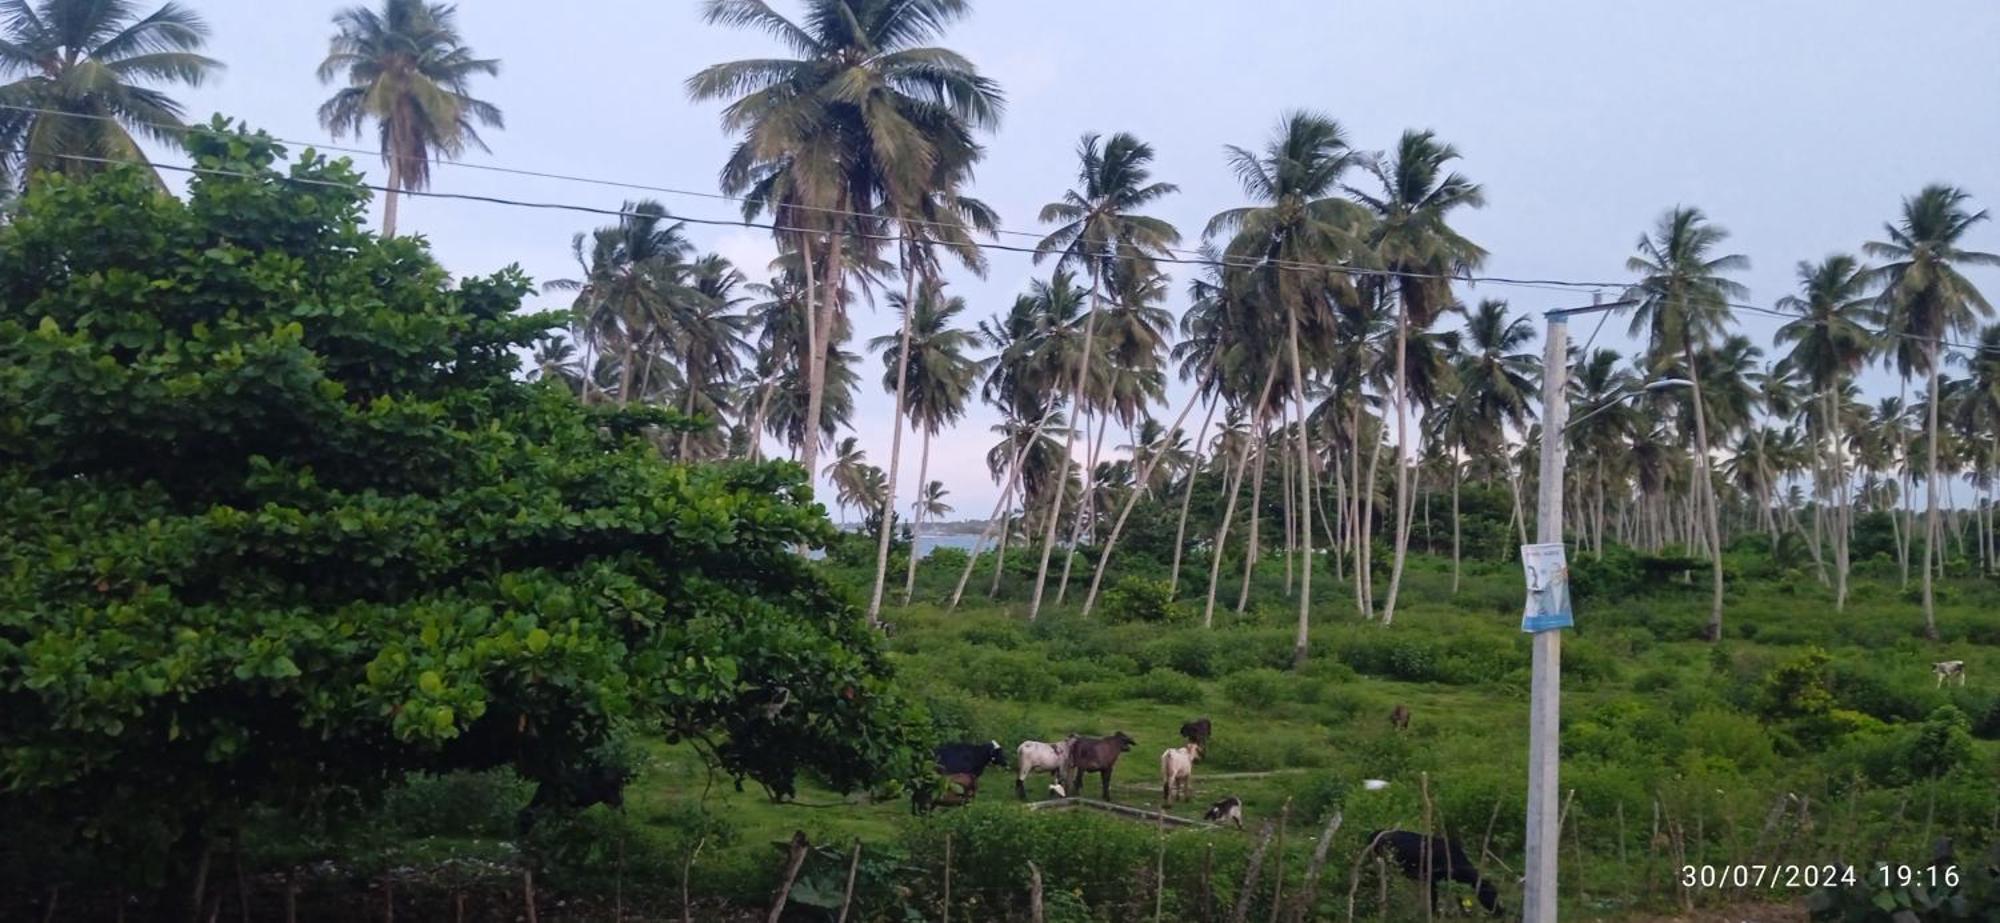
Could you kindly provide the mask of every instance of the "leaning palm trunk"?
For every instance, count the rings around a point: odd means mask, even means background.
[[[1186,534],[1186,525],[1196,480],[1199,470],[1199,452],[1219,401],[1210,401],[1201,428],[1194,444],[1196,451],[1187,473],[1178,521],[1170,579],[1169,598],[1176,598]],[[1113,538],[1114,542],[1118,531],[1114,529]],[[1109,549],[1107,545],[1106,556],[1108,560]],[[1100,561],[1100,570],[1104,564]]]
[[[1267,466],[1269,435],[1265,426],[1259,425],[1255,450],[1256,470],[1252,478],[1252,488],[1246,537],[1247,542],[1239,594],[1234,611],[1240,615],[1245,612],[1251,578],[1259,556],[1261,524],[1261,490]],[[1264,412],[1260,409],[1260,420]]]
[[[1287,598],[1291,595],[1294,575],[1293,553],[1296,541],[1293,501],[1296,495],[1293,491],[1291,454],[1281,451],[1281,483],[1283,488],[1282,523],[1285,538],[1284,557],[1284,587]],[[1290,435],[1281,428],[1282,437],[1289,448]]]
[[[1372,562],[1373,558],[1372,536],[1375,518],[1376,503],[1375,490],[1379,474],[1379,464],[1386,441],[1379,431],[1372,447],[1364,485],[1366,493],[1362,496],[1361,515],[1358,534],[1359,538],[1358,578],[1363,587],[1367,617],[1375,618]]]
[[[1056,490],[1048,510],[1037,573],[1028,615],[1028,621],[1035,621],[1038,617],[1068,481],[1069,468],[1072,462],[1077,425],[1071,425],[1066,433],[1063,456],[1056,477]],[[1085,334],[1071,396],[1074,415],[1081,419],[1086,383],[1094,346],[1094,331],[1099,305],[1098,271],[1094,262],[1091,271],[1091,306],[1085,322]]]
[[[1212,627],[1213,616],[1222,560],[1224,556],[1228,532],[1252,448],[1251,440],[1246,439],[1229,480],[1229,486],[1216,537],[1211,549],[1210,574],[1203,619],[1204,627]],[[1263,409],[1277,375],[1278,368],[1274,362],[1257,402],[1258,409],[1252,422],[1252,429],[1261,428]]]
[[[1830,387],[1825,390],[1827,442],[1830,468],[1833,478],[1829,494],[1833,504],[1833,522],[1830,529],[1834,564],[1836,601],[1836,611],[1843,611],[1848,587],[1850,524],[1851,520],[1850,501],[1844,457],[1839,440],[1839,424],[1834,390]]]
[[[1072,536],[1066,552],[1055,601],[1058,606],[1064,602],[1073,564],[1085,534],[1086,526],[1099,516],[1094,474],[1102,449],[1102,444],[1109,427],[1109,421],[1098,415],[1098,430],[1095,442],[1087,458],[1083,483],[1083,493],[1072,529]],[[1090,536],[1094,543],[1096,530],[1091,527]],[[1132,495],[1137,496],[1136,484]]]
[[[1720,641],[1722,636],[1724,580],[1718,506],[1709,465],[1711,464],[1705,400],[1691,342],[1683,344],[1684,360],[1688,369],[1694,397],[1698,458],[1692,472],[1699,483],[1699,488],[1693,492],[1696,505],[1706,507],[1707,540],[1712,558],[1712,599],[1710,619],[1707,628],[1707,638],[1712,642]]]
[[[1457,459],[1453,457],[1452,462],[1452,552],[1453,563],[1451,594],[1456,595],[1460,589],[1461,566],[1460,489],[1462,478]]]
[[[819,421],[822,410],[825,343],[821,337],[829,335],[829,325],[821,323],[821,303],[831,300],[836,284],[834,279],[838,271],[832,260],[838,259],[838,236],[829,242],[828,291],[821,297],[812,250],[811,234],[802,234],[799,243],[801,261],[805,277],[805,320],[807,344],[806,368],[807,398],[806,415],[800,426],[799,458],[806,471],[808,485],[813,484],[818,475],[816,466],[819,438]]]
[[[1017,484],[1021,482],[1028,451],[1041,436],[1054,411],[1050,409],[1045,411],[1027,438],[1016,451],[1009,467],[1009,475],[987,525],[981,532],[970,551],[968,559],[952,595],[947,611],[955,610],[977,561],[980,550],[997,527],[1005,534],[1006,524],[1005,514]],[[996,565],[995,586],[998,582],[998,571]]]
[[[1922,595],[1926,638],[1934,643],[1940,639],[1936,625],[1933,589],[1933,556],[1942,564],[1943,549],[1939,547],[1940,529],[1938,519],[1939,435],[1939,367],[1940,352],[1938,339],[1934,337],[1927,346],[1928,358],[1927,442],[1926,523],[1922,584]]]
[[[1108,564],[1126,521],[1139,499],[1141,491],[1135,489],[1127,498],[1104,543],[1081,612],[1086,618],[1093,609]],[[1206,384],[1205,378],[1193,391],[1172,424],[1165,431],[1165,438],[1170,440],[1185,420]],[[1159,463],[1168,454],[1163,447],[1160,451],[1151,452],[1144,465],[1136,472],[1136,485],[1148,484]],[[1181,550],[1180,543],[1184,536],[1185,520],[1187,504],[1184,500],[1181,523],[1181,533],[1177,536],[1173,569],[1175,583],[1168,594],[1171,599],[1177,583]],[[1193,475],[1191,471],[1188,495],[1191,496]],[[1203,429],[1205,434],[1208,420],[1204,420]],[[1137,452],[1137,439],[1133,440]],[[1210,416],[1214,410],[1211,404]]]
[[[923,523],[923,515],[926,504],[920,503],[914,508],[912,531],[913,539],[911,551],[908,557],[905,586],[903,589],[902,604],[908,607],[913,596],[918,560],[915,538]],[[924,431],[920,453],[919,491],[923,491],[928,483],[928,462],[933,434],[927,426]]]
[[[1393,623],[1406,556],[1409,534],[1409,462],[1412,456],[1408,442],[1407,419],[1407,333],[1409,324],[1407,306],[1403,304],[1398,323],[1396,346],[1396,392],[1392,406],[1397,416],[1397,450],[1396,454],[1397,484],[1395,503],[1395,530],[1393,558],[1387,597],[1382,614],[1382,621],[1385,626]]]
[[[403,174],[401,166],[402,156],[398,154],[387,158],[389,162],[386,193],[384,197],[383,228],[382,236],[386,239],[395,237],[398,216],[399,192],[402,186],[401,178]]]
[[[903,271],[906,281],[906,289],[901,318],[890,458],[887,466],[883,512],[879,533],[874,576],[867,615],[870,625],[880,624],[879,614],[884,593],[894,518],[907,397],[907,378],[911,337],[911,317],[916,294],[916,273],[912,265],[915,261],[906,250]],[[916,556],[914,540],[909,553],[913,566]]]
[[[1294,642],[1293,666],[1295,670],[1303,666],[1308,656],[1311,602],[1311,575],[1315,565],[1310,514],[1311,506],[1310,485],[1311,458],[1309,444],[1309,434],[1306,424],[1306,393],[1304,387],[1299,342],[1297,310],[1287,311],[1290,328],[1288,334],[1298,434],[1298,456],[1302,501],[1298,506],[1298,514],[1301,519],[1299,531],[1303,554],[1300,576],[1299,613]]]

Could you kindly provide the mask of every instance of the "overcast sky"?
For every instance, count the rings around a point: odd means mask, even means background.
[[[945,40],[1004,86],[1009,109],[974,186],[1013,230],[1036,230],[1035,211],[1073,184],[1078,136],[1129,130],[1158,148],[1156,177],[1182,187],[1157,210],[1192,240],[1210,215],[1242,202],[1220,147],[1262,145],[1283,111],[1306,107],[1338,118],[1358,147],[1384,149],[1406,128],[1432,128],[1464,154],[1460,169],[1485,187],[1488,207],[1459,217],[1459,230],[1491,252],[1488,273],[1506,276],[1618,281],[1638,235],[1672,204],[1697,204],[1734,234],[1729,247],[1753,259],[1742,279],[1764,305],[1793,289],[1793,264],[1875,240],[1903,197],[1940,179],[1968,188],[1983,206],[2000,202],[1999,5],[1989,0],[1934,0],[1896,4],[1850,0],[1692,0],[1672,5],[1563,0],[1367,3],[1326,0],[987,0]],[[705,64],[779,52],[763,36],[702,25],[697,0],[461,0],[461,28],[473,49],[504,64],[477,92],[506,111],[507,129],[486,133],[493,152],[471,162],[710,192],[730,141],[718,131],[718,106],[687,102],[681,84]],[[195,0],[214,31],[209,52],[229,66],[219,80],[181,95],[195,119],[220,111],[289,139],[326,140],[314,113],[329,91],[315,77],[339,3],[317,0]],[[567,242],[606,218],[420,199],[403,205],[400,228],[427,235],[450,270],[474,275],[517,262],[538,280],[575,275]],[[931,472],[951,489],[957,517],[985,517],[998,494],[982,464],[995,414],[982,407],[935,448]],[[434,190],[611,207],[640,193],[441,166],[433,171]],[[1023,256],[995,252],[989,279],[954,278],[976,319],[1001,311],[1040,269]],[[691,237],[759,277],[774,250],[761,230],[693,227]],[[869,357],[857,428],[873,462],[888,460],[890,399],[879,391],[880,359]],[[1482,285],[1462,298],[1505,297],[1521,312],[1589,302],[1589,296]],[[658,193],[670,211],[692,217],[735,218],[732,202]],[[859,310],[859,340],[893,329],[887,308]],[[1742,328],[1767,346],[1776,321],[1745,316]],[[903,505],[915,490],[915,440],[907,440]],[[2000,227],[1988,224],[1973,235],[1978,249],[2000,250]],[[1616,319],[1599,341],[1629,346]],[[1178,315],[1186,300],[1177,279],[1170,308]],[[1880,393],[1894,381],[1875,373],[1866,382]],[[359,157],[371,177],[382,173],[379,159]],[[1979,278],[1999,298],[2000,276]]]

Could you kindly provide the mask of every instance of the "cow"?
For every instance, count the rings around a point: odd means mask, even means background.
[[[1034,772],[1049,772],[1055,781],[1053,788],[1060,788],[1060,782],[1067,776],[1070,747],[1076,736],[1071,735],[1063,740],[1052,743],[1037,741],[1023,741],[1016,750],[1017,797],[1024,801],[1027,797],[1025,781]]]
[[[1193,764],[1201,758],[1201,746],[1196,743],[1188,743],[1181,747],[1163,751],[1160,760],[1162,783],[1162,804],[1169,807],[1174,803],[1177,790],[1182,800],[1191,800],[1191,784]]]
[[[935,760],[938,771],[946,775],[966,773],[977,775],[982,773],[987,766],[1006,767],[1005,752],[996,740],[984,745],[963,743],[947,744],[940,746],[934,751]]]
[[[1389,720],[1393,728],[1399,731],[1407,730],[1410,720],[1410,710],[1405,704],[1397,704],[1390,713]]]
[[[1203,815],[1205,820],[1215,823],[1231,822],[1238,830],[1242,829],[1242,802],[1235,796],[1228,796],[1214,803]]]
[[[542,815],[550,810],[579,811],[597,804],[603,804],[615,810],[623,810],[622,789],[632,776],[630,770],[599,765],[592,765],[569,770],[555,780],[543,780],[538,783],[529,803],[516,814],[517,835],[526,836]]]
[[[951,773],[943,775],[941,785],[919,787],[912,794],[912,811],[916,814],[923,814],[935,806],[956,806],[966,804],[976,797],[979,778],[979,773]]]
[[[1427,837],[1419,833],[1400,830],[1370,831],[1366,838],[1366,851],[1395,863],[1404,876],[1413,880],[1423,880],[1428,860],[1428,888],[1432,909],[1436,910],[1438,882],[1449,880],[1460,882],[1474,887],[1480,904],[1492,915],[1497,916],[1503,913],[1497,890],[1491,882],[1483,878],[1457,842],[1440,836]]]
[[[1963,660],[1951,660],[1933,663],[1933,672],[1937,679],[1936,687],[1941,687],[1950,677],[1957,677],[1958,685],[1963,686],[1965,681],[1965,665]]]
[[[1081,794],[1083,778],[1087,773],[1096,772],[1100,774],[1102,799],[1109,802],[1112,771],[1118,758],[1136,744],[1135,740],[1120,730],[1105,738],[1080,737],[1075,739],[1070,748],[1071,769],[1073,773],[1073,782],[1069,789],[1072,793]]]
[[[1184,723],[1179,730],[1180,735],[1186,740],[1192,743],[1198,744],[1204,749],[1208,748],[1211,731],[1211,721],[1205,716]]]

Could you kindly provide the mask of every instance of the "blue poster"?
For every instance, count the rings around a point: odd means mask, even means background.
[[[1569,578],[1564,545],[1559,543],[1521,545],[1522,558],[1527,584],[1527,594],[1522,623],[1523,632],[1535,633],[1572,627],[1574,623],[1569,588]]]

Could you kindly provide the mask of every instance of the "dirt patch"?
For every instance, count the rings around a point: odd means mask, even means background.
[[[1691,913],[1657,914],[1632,914],[1619,917],[1620,923],[1807,923],[1809,916],[1802,900],[1785,903],[1769,903],[1749,902],[1711,907],[1698,908]]]

